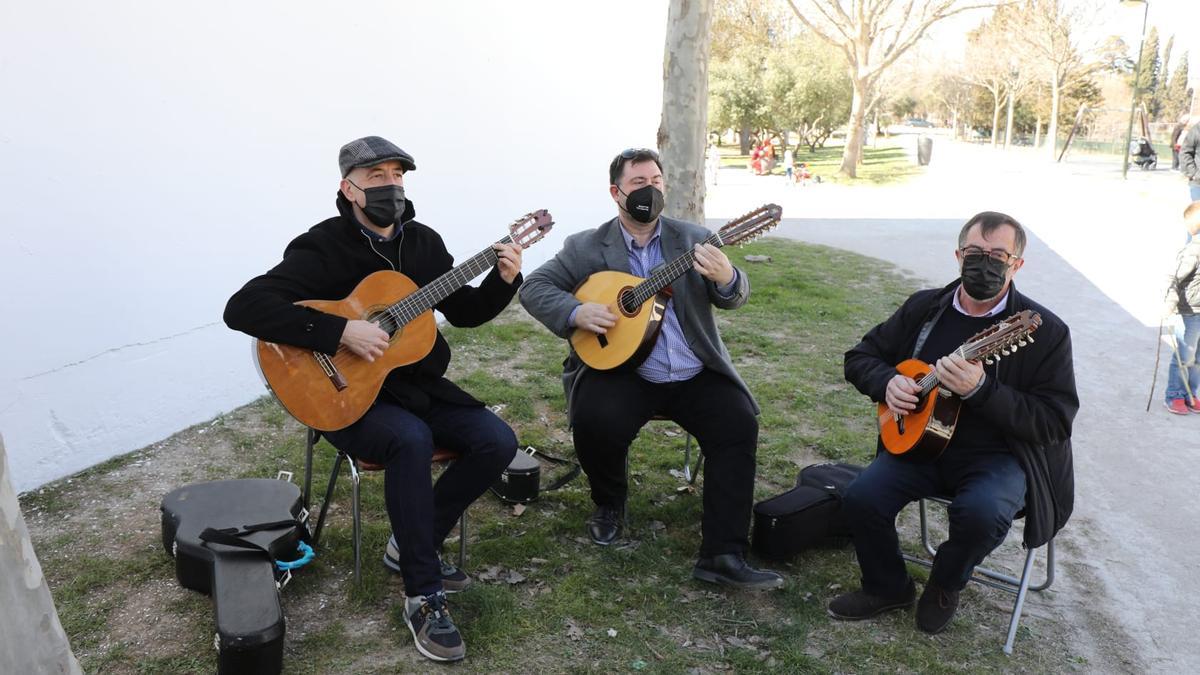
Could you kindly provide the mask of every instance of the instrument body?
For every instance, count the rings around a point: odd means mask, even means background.
[[[435,317],[431,308],[398,328],[391,336],[388,349],[372,363],[343,350],[330,360],[338,375],[328,374],[311,350],[284,344],[256,340],[254,353],[256,365],[272,393],[292,416],[311,427],[323,431],[342,429],[358,420],[375,401],[388,374],[395,368],[417,362],[431,351],[436,341],[437,329]],[[410,278],[398,272],[386,270],[373,273],[362,280],[347,297],[341,300],[309,300],[295,303],[349,319],[374,320],[397,298],[403,298],[417,291],[418,287]],[[338,376],[346,385],[339,385]]]
[[[602,335],[579,329],[570,336],[571,346],[590,367],[599,370],[611,370],[628,362],[639,363],[648,356],[657,338],[670,296],[663,292],[656,293],[631,311],[624,309],[616,299],[646,280],[642,278],[618,271],[602,271],[589,276],[575,291],[575,297],[583,302],[593,302],[608,305],[611,312],[619,317],[617,323]]]
[[[693,268],[694,251],[690,250],[681,256],[663,265],[648,279],[617,271],[603,271],[592,274],[573,292],[577,300],[606,305],[618,320],[603,335],[581,328],[573,331],[569,339],[572,349],[587,366],[597,370],[611,370],[628,363],[639,364],[650,354],[657,339],[670,297],[669,284]],[[767,204],[728,223],[704,241],[717,247],[748,242],[777,225],[782,216],[781,208],[774,204]]]
[[[886,451],[894,455],[920,460],[935,460],[947,447],[954,433],[961,408],[962,398],[939,384],[934,367],[914,358],[903,361],[896,366],[897,373],[909,377],[923,388],[916,408],[907,415],[898,415],[892,412],[886,403],[877,403],[877,421],[881,441]],[[1014,353],[1021,347],[1033,342],[1031,334],[1041,323],[1040,314],[1027,309],[1001,321],[973,336],[954,352],[968,360],[982,360],[989,364]]]
[[[497,263],[497,253],[490,246],[420,289],[408,276],[388,270],[374,272],[363,279],[348,296],[340,300],[306,300],[295,303],[352,320],[365,320],[375,323],[390,335],[389,346],[371,363],[342,346],[332,355],[304,348],[256,339],[253,349],[255,363],[267,387],[291,415],[304,424],[320,431],[333,431],[347,427],[362,417],[375,401],[389,373],[396,368],[417,362],[431,352],[437,339],[437,327],[433,307],[474,278]],[[552,216],[544,209],[524,215],[509,226],[510,234],[499,241],[526,248],[541,239],[553,228]]]

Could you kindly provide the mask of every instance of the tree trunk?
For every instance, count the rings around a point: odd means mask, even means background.
[[[1001,106],[1000,99],[998,92],[993,92],[993,112],[991,132],[991,146],[995,147],[998,141],[999,121],[999,115]]]
[[[1040,147],[1041,141],[1041,124],[1042,120],[1039,114],[1036,120],[1035,126],[1034,147],[1036,149]]]
[[[1057,152],[1056,145],[1058,121],[1061,98],[1060,80],[1056,72],[1051,77],[1051,107],[1046,136],[1047,144],[1052,159],[1057,159]]]
[[[705,187],[704,168],[707,128],[708,65],[710,50],[711,0],[670,0],[664,60],[664,83],[662,116],[658,136],[658,145],[663,166],[666,189],[665,213],[672,217],[703,225]]]
[[[739,132],[739,154],[744,155],[749,155],[751,150],[751,145],[750,141],[751,129],[747,123],[743,123]]]
[[[857,178],[857,166],[861,160],[861,150],[864,134],[865,110],[868,92],[866,91],[867,83],[865,79],[854,77],[853,82],[853,88],[852,107],[842,162],[839,173],[850,178]]]
[[[1011,88],[1008,95],[1007,108],[1007,112],[1006,131],[1004,148],[1007,150],[1011,146],[1013,127],[1014,105],[1014,97]]]
[[[18,500],[9,477],[9,468],[2,438],[0,440],[0,673],[26,673],[35,674],[82,673],[81,668],[70,648],[69,642],[60,622],[21,513]]]

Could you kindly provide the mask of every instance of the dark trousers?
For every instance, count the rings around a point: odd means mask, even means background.
[[[1024,504],[1026,486],[1024,473],[1015,457],[1005,452],[954,455],[953,449],[934,463],[921,463],[881,453],[847,489],[843,504],[844,513],[851,528],[862,576],[862,590],[877,596],[894,597],[903,591],[908,581],[908,574],[900,551],[895,521],[903,506],[921,497],[953,495],[949,510],[949,537],[938,549],[930,575],[931,582],[947,590],[959,590],[965,587],[974,568],[1003,541],[1015,516]]]
[[[573,431],[577,455],[590,483],[593,501],[598,505],[622,506],[627,498],[626,459],[632,440],[653,415],[660,414],[672,419],[695,437],[705,456],[701,556],[706,557],[727,553],[743,553],[747,550],[756,463],[758,424],[751,401],[740,387],[723,375],[707,370],[684,382],[657,384],[646,381],[632,371],[591,371],[582,376],[573,405]]]
[[[445,539],[465,509],[492,485],[511,461],[516,451],[517,441],[511,428],[485,407],[459,405],[433,400],[428,412],[419,416],[382,397],[359,421],[343,430],[323,434],[334,446],[355,457],[384,466],[384,485],[386,506],[392,530],[398,544],[400,565],[407,596],[425,595],[441,590],[441,576],[438,553]],[[442,474],[436,484],[432,485],[431,464],[435,444],[462,454]]]

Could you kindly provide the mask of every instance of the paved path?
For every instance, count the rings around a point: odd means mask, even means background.
[[[782,204],[786,218],[778,235],[841,248],[888,260],[932,285],[941,285],[958,275],[953,253],[959,228],[970,215],[982,210],[1003,210],[1021,221],[1032,236],[1017,281],[1020,289],[1058,314],[1072,329],[1077,382],[1082,406],[1075,423],[1076,511],[1063,534],[1059,581],[1053,601],[1073,625],[1076,646],[1095,668],[1161,672],[1200,672],[1200,480],[1200,415],[1179,418],[1164,411],[1161,401],[1169,350],[1164,348],[1155,399],[1148,413],[1145,408],[1155,357],[1156,336],[1166,269],[1184,238],[1179,216],[1187,203],[1186,187],[1175,172],[1133,172],[1122,182],[1119,164],[1077,157],[1056,166],[1029,150],[1001,151],[937,139],[927,173],[901,186],[872,188],[823,184],[791,189],[780,179],[752,177],[742,170],[724,170],[708,197],[710,227],[768,200]]]

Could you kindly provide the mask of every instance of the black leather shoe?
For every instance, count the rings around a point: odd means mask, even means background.
[[[903,592],[896,597],[884,597],[873,595],[861,590],[845,593],[838,596],[831,601],[828,606],[828,614],[835,619],[854,621],[868,619],[887,611],[911,607],[916,595],[914,582],[910,577]]]
[[[624,515],[624,506],[606,506],[602,505],[597,507],[587,521],[587,531],[594,544],[606,546],[616,541],[621,532]]]
[[[772,589],[782,587],[785,581],[780,574],[767,570],[760,570],[750,566],[741,554],[731,553],[700,559],[696,562],[693,572],[693,578],[711,583],[743,589]]]
[[[942,588],[932,581],[926,583],[925,588],[917,604],[916,622],[919,629],[930,634],[936,634],[942,631],[948,626],[955,614],[959,603],[960,591],[952,591]]]

